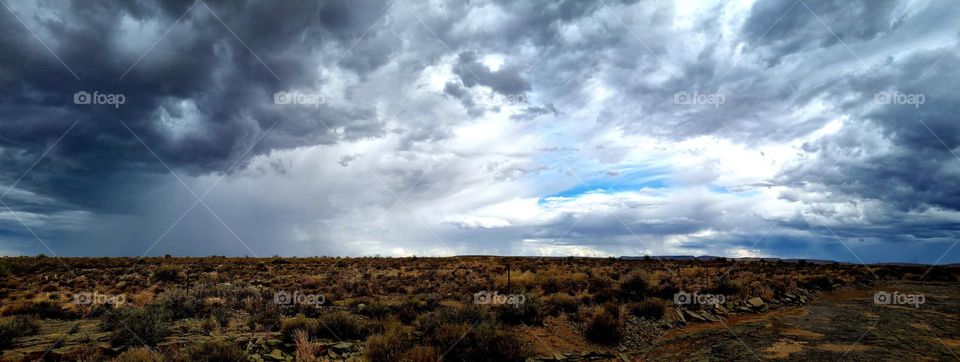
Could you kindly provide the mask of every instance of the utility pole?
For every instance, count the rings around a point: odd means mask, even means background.
[[[511,284],[511,265],[509,260],[508,260],[506,265],[507,267],[507,275],[508,279],[507,284],[507,289],[508,293],[512,293]]]

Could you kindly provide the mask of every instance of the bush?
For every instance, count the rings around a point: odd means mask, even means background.
[[[364,304],[362,308],[358,308],[358,312],[362,315],[372,318],[377,319],[382,319],[388,316],[390,312],[389,306],[377,301],[375,301],[368,304]]]
[[[647,299],[637,304],[633,304],[629,306],[630,313],[638,317],[654,320],[658,320],[662,318],[666,309],[664,301],[658,298],[650,298],[652,299]]]
[[[538,299],[528,295],[523,303],[515,304],[506,304],[502,305],[497,308],[497,319],[504,323],[511,325],[523,324],[530,325],[538,324],[541,322],[540,309],[540,303]]]
[[[577,298],[565,293],[555,293],[547,296],[543,298],[544,310],[544,314],[555,316],[564,313],[576,313],[581,303]]]
[[[597,308],[587,325],[584,332],[586,338],[594,342],[609,344],[613,344],[619,341],[622,334],[622,325],[619,319],[608,311],[606,308]]]
[[[415,320],[417,316],[423,313],[435,310],[439,305],[439,299],[436,295],[430,294],[422,294],[414,296],[413,298],[404,300],[397,309],[397,314],[401,321],[405,323],[409,323]]]
[[[279,330],[281,319],[280,321],[281,315],[277,309],[272,307],[266,307],[251,314],[247,322],[249,329],[256,331],[270,331]]]
[[[650,287],[645,274],[640,272],[633,272],[627,276],[621,285],[621,294],[625,300],[640,300],[647,296],[650,291]]]
[[[383,334],[374,335],[367,339],[366,344],[366,353],[365,357],[372,362],[404,360],[399,357],[411,346],[413,341],[410,335],[404,332],[399,328],[391,328]]]
[[[423,333],[428,337],[436,335],[441,326],[449,324],[458,324],[473,325],[481,322],[490,320],[490,315],[480,307],[474,304],[470,304],[465,306],[457,308],[453,307],[443,307],[431,312],[418,316],[414,324],[415,328]]]
[[[333,312],[319,317],[320,325],[317,329],[317,336],[322,338],[345,339],[362,339],[367,337],[369,330],[363,322],[357,317],[345,312]]]
[[[56,303],[49,301],[39,301],[35,302],[27,302],[13,305],[5,311],[4,315],[31,315],[39,318],[58,319],[69,319],[75,317],[73,314],[63,309]]]
[[[449,352],[443,358],[453,360],[488,361],[523,361],[532,354],[519,337],[512,329],[501,326],[491,322],[484,322],[471,329],[468,325],[449,326],[453,328],[441,328],[441,331],[447,331],[443,335],[444,343],[438,344],[441,349],[450,348]]]
[[[170,334],[171,317],[168,311],[156,305],[151,305],[143,307],[135,307],[114,309],[104,314],[101,320],[101,328],[112,332],[110,339],[114,346],[138,346],[142,345],[153,346]]]
[[[311,335],[316,335],[320,327],[319,323],[316,319],[308,318],[301,316],[289,318],[283,318],[280,323],[280,331],[283,338],[289,341],[293,340],[296,331],[301,330]]]
[[[184,351],[182,349],[175,360],[197,362],[233,362],[244,361],[248,359],[247,353],[237,345],[223,341],[215,340],[205,342],[201,344],[192,346]]]
[[[440,351],[436,348],[431,346],[417,346],[405,352],[400,356],[399,360],[406,362],[433,362],[440,361],[441,357]]]
[[[165,291],[158,297],[156,303],[168,311],[173,319],[193,318],[203,314],[203,300],[199,293],[195,291],[176,288]]]
[[[817,276],[812,278],[811,278],[804,281],[803,284],[807,289],[819,289],[823,291],[833,291],[833,284],[832,279],[826,276]]]
[[[163,362],[165,360],[163,355],[147,347],[136,347],[128,349],[113,359],[112,362]]]
[[[733,296],[739,294],[742,288],[740,284],[732,280],[727,278],[723,278],[716,283],[709,291],[710,293],[728,296]]]
[[[16,338],[28,336],[36,334],[39,330],[39,325],[35,318],[31,316],[17,316],[13,318],[7,318],[0,322],[0,349],[6,348],[12,345]]]
[[[153,276],[154,280],[158,282],[167,282],[174,283],[178,282],[180,278],[179,271],[176,267],[172,266],[162,266],[154,271]]]

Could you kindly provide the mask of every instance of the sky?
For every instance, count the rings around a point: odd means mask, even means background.
[[[394,1],[170,1],[102,2],[1,0],[0,31],[0,255],[115,256],[167,255],[306,256],[439,256],[473,254],[552,256],[700,255],[829,259],[854,262],[960,263],[960,93],[960,7],[949,1],[838,0],[692,1]]]

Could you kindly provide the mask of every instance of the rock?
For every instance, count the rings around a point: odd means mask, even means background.
[[[554,353],[554,359],[558,361],[562,361],[566,360],[566,357],[562,354],[558,352],[556,353]]]
[[[751,307],[756,308],[760,308],[764,306],[765,304],[764,302],[761,298],[758,297],[747,300],[747,302]]]
[[[689,310],[685,310],[688,316],[698,321],[705,322],[708,320],[703,316],[695,312]]]
[[[722,314],[727,314],[729,313],[728,309],[723,306],[719,304],[715,304],[717,305],[714,305],[714,309],[717,313]]]
[[[683,323],[687,323],[686,318],[685,318],[683,313],[682,312],[679,308],[674,308],[674,310],[679,320],[683,322]]]
[[[625,354],[621,352],[621,353],[618,354],[621,361],[626,362],[630,362],[630,361]]]
[[[284,361],[285,359],[283,354],[281,350],[277,349],[273,349],[270,354],[266,355],[267,356],[271,359],[275,361]]]
[[[276,347],[282,344],[282,341],[278,339],[270,339],[267,341],[267,345],[270,347]]]
[[[353,348],[353,343],[347,342],[341,342],[332,346],[333,349],[337,351],[342,353],[343,352],[351,351]]]
[[[715,316],[714,316],[706,312],[702,312],[701,315],[708,320],[712,322],[718,322],[719,320],[720,319]]]

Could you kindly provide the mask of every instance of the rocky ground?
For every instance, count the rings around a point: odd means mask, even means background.
[[[558,351],[543,353],[533,359],[539,361],[577,361],[600,360],[636,361],[657,360],[787,360],[791,361],[836,360],[870,361],[883,360],[960,360],[960,306],[956,302],[960,296],[960,287],[951,283],[887,282],[874,287],[867,286],[851,287],[832,292],[813,293],[806,291],[767,301],[757,298],[742,303],[695,310],[674,308],[664,320],[652,321],[631,317],[626,320],[624,340],[614,349],[583,345],[590,352]],[[926,297],[924,305],[914,306],[874,304],[874,294],[877,290],[904,293],[921,293]]]
[[[135,269],[115,259],[97,260],[96,267],[84,267],[88,259],[68,260],[78,266],[66,268],[55,262],[33,271],[41,259],[7,259],[12,265],[0,282],[0,318],[7,333],[30,329],[8,340],[0,339],[0,361],[109,360],[140,348],[164,357],[199,346],[228,347],[232,361],[298,361],[298,347],[310,346],[311,361],[407,360],[628,361],[653,360],[960,360],[960,288],[953,270],[916,267],[880,267],[869,270],[840,265],[787,264],[778,262],[745,264],[735,271],[736,278],[722,278],[734,263],[723,261],[674,263],[675,274],[657,262],[602,259],[514,259],[514,286],[527,291],[530,301],[513,309],[476,303],[469,293],[502,284],[503,267],[478,258],[406,260],[378,259],[257,260],[173,259]],[[88,308],[64,299],[76,291],[93,290],[103,294],[123,292],[128,306]],[[711,291],[735,290],[728,299],[715,303],[678,303],[676,285],[688,287],[700,280],[713,280],[690,290]],[[330,296],[324,305],[306,306],[274,303],[277,289]],[[122,313],[123,327],[165,331],[151,339],[129,339],[119,323],[109,324],[111,313]],[[877,291],[887,296],[923,295],[922,304],[876,303]],[[604,339],[590,333],[602,329],[619,331],[614,339]],[[654,316],[640,309],[647,302],[657,307]],[[305,330],[308,340],[292,338],[293,330]],[[510,351],[508,359],[489,352]],[[347,279],[358,270],[364,278]],[[453,286],[474,282],[458,291]],[[411,352],[402,357],[389,351]]]
[[[823,293],[808,305],[789,307],[752,316],[732,316],[722,321],[692,325],[672,330],[633,358],[637,360],[745,360],[770,359],[804,361],[819,360],[844,360],[865,361],[888,360],[957,360],[960,353],[960,307],[956,302],[960,295],[960,288],[955,284],[923,284],[911,282],[882,283],[876,288],[866,287],[848,288],[832,293]],[[875,290],[921,293],[926,297],[925,304],[916,306],[874,304]]]

